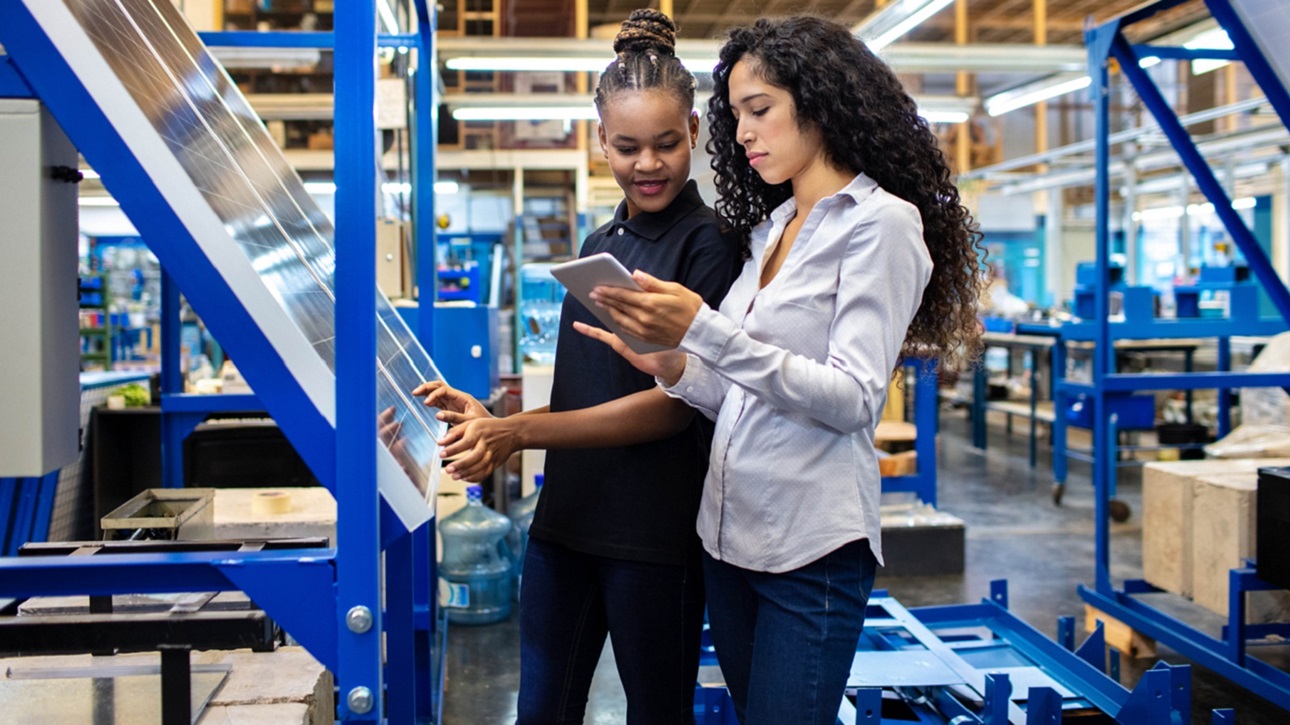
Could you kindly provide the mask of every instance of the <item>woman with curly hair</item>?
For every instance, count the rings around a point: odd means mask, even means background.
[[[879,512],[880,478],[873,436],[893,373],[903,356],[937,356],[945,366],[973,358],[979,346],[975,309],[980,287],[979,238],[933,135],[892,71],[843,26],[812,17],[791,17],[734,29],[722,48],[708,112],[720,217],[747,238],[749,259],[718,311],[681,285],[637,271],[634,276],[644,292],[601,286],[592,295],[631,335],[680,349],[640,356],[606,331],[579,324],[574,328],[609,345],[643,371],[655,375],[664,390],[715,419],[717,427],[697,526],[705,548],[705,577],[712,639],[741,723],[834,723],[881,555]]]
[[[538,503],[523,564],[520,605],[521,670],[517,723],[582,723],[594,672],[609,637],[627,701],[626,723],[691,723],[704,615],[701,548],[694,526],[706,473],[712,424],[683,402],[663,394],[654,381],[607,348],[569,330],[574,321],[598,325],[593,314],[570,295],[562,307],[550,405],[495,419],[476,400],[437,381],[416,388],[428,405],[444,408],[437,417],[455,425],[439,442],[452,461],[444,470],[455,478],[480,481],[518,449],[547,448],[544,489]],[[689,172],[700,123],[694,108],[695,79],[675,55],[675,23],[656,9],[633,10],[614,42],[617,57],[600,76],[595,95],[601,148],[624,197],[613,218],[585,239],[579,254],[609,253],[624,263],[685,286],[717,306],[742,267],[741,244],[703,201]]]

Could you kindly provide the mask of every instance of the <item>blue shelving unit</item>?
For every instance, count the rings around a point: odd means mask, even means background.
[[[1096,124],[1097,287],[1094,320],[1063,328],[1062,338],[1095,341],[1091,383],[1062,382],[1057,391],[1059,409],[1063,395],[1082,394],[1094,404],[1092,473],[1095,487],[1096,579],[1093,587],[1081,586],[1080,595],[1088,603],[1275,704],[1290,710],[1290,675],[1246,654],[1247,640],[1268,634],[1269,626],[1244,625],[1244,591],[1272,588],[1246,568],[1231,571],[1230,622],[1222,637],[1214,638],[1134,597],[1157,589],[1142,581],[1130,580],[1117,589],[1110,576],[1108,507],[1115,492],[1116,401],[1136,391],[1169,389],[1184,390],[1290,386],[1290,374],[1259,374],[1227,372],[1136,375],[1115,372],[1112,340],[1134,337],[1218,337],[1221,368],[1227,368],[1223,341],[1232,335],[1281,333],[1290,327],[1290,295],[1252,233],[1237,214],[1218,180],[1156,85],[1138,63],[1145,56],[1182,60],[1214,58],[1243,61],[1284,124],[1290,125],[1290,96],[1235,6],[1240,0],[1205,0],[1213,16],[1227,32],[1235,47],[1229,51],[1133,46],[1123,33],[1126,28],[1180,4],[1179,0],[1163,0],[1091,29],[1086,33]],[[1254,279],[1266,290],[1280,317],[1246,322],[1227,319],[1148,321],[1114,323],[1108,322],[1109,250],[1110,141],[1108,79],[1112,60],[1132,84],[1244,255]],[[1270,7],[1246,3],[1245,11]]]
[[[939,403],[937,387],[936,361],[932,359],[906,359],[904,363],[905,368],[912,373],[914,384],[914,421],[917,434],[915,440],[916,473],[910,475],[883,477],[880,487],[883,493],[904,492],[914,492],[921,501],[934,507],[937,505],[937,482],[936,435],[939,427],[938,414]]]
[[[178,447],[184,431],[215,408],[265,408],[290,425],[293,441],[309,440],[312,448],[301,451],[318,478],[334,492],[338,503],[337,540],[333,549],[265,552],[184,553],[82,557],[0,557],[0,597],[241,590],[245,592],[337,677],[339,719],[346,722],[438,723],[441,708],[443,624],[434,602],[434,519],[408,530],[377,493],[376,423],[370,412],[376,409],[375,208],[377,159],[374,110],[376,46],[413,48],[423,62],[415,80],[416,116],[413,174],[417,228],[426,250],[433,250],[433,157],[435,142],[434,17],[425,0],[414,0],[418,24],[415,33],[376,36],[374,0],[347,0],[336,5],[336,33],[234,33],[205,35],[212,44],[335,48],[337,204],[335,298],[336,346],[335,427],[313,409],[285,364],[266,353],[265,334],[234,301],[210,263],[173,241],[189,235],[141,165],[107,129],[112,126],[36,17],[37,0],[0,0],[0,39],[9,55],[0,57],[0,96],[40,98],[95,167],[112,167],[122,207],[151,210],[135,223],[147,238],[168,239],[162,263],[206,309],[221,309],[218,334],[240,338],[243,369],[257,368],[259,397],[231,396],[198,400],[179,394],[177,280],[165,279],[168,312],[163,318],[167,484],[177,485]],[[434,291],[434,254],[426,253],[417,260],[421,289]],[[429,349],[434,314],[421,314],[419,337]]]

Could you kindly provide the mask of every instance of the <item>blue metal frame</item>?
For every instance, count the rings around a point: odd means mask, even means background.
[[[1111,341],[1120,337],[1158,337],[1195,336],[1219,338],[1220,370],[1230,367],[1229,336],[1243,334],[1276,334],[1290,327],[1290,292],[1277,276],[1262,248],[1237,214],[1222,187],[1154,83],[1138,64],[1139,52],[1165,57],[1192,57],[1179,52],[1131,46],[1121,31],[1127,26],[1177,4],[1176,0],[1166,0],[1086,31],[1096,121],[1098,274],[1102,282],[1095,321],[1070,327],[1070,335],[1097,342],[1092,384],[1065,382],[1058,386],[1058,397],[1078,392],[1088,395],[1095,405],[1094,454],[1096,586],[1079,588],[1080,596],[1093,606],[1283,708],[1290,710],[1290,675],[1246,654],[1248,640],[1266,635],[1265,628],[1244,624],[1244,592],[1272,588],[1247,568],[1231,571],[1229,621],[1221,639],[1213,638],[1133,597],[1156,589],[1143,581],[1128,580],[1117,590],[1110,576],[1108,503],[1115,492],[1115,466],[1106,453],[1114,450],[1118,420],[1106,407],[1110,398],[1136,390],[1265,387],[1290,385],[1290,374],[1261,374],[1222,372],[1166,375],[1116,375]],[[1255,277],[1267,291],[1281,318],[1242,324],[1232,320],[1156,322],[1134,325],[1108,323],[1106,315],[1107,261],[1109,254],[1109,168],[1108,67],[1111,57],[1134,86],[1246,258]],[[1235,58],[1243,60],[1284,122],[1290,123],[1290,98],[1228,0],[1205,0],[1208,7],[1233,41]],[[1215,712],[1214,722],[1230,721],[1230,713]]]
[[[337,617],[339,670],[335,670],[339,684],[338,711],[343,719],[355,722],[379,722],[384,711],[384,684],[381,662],[382,615],[379,560],[379,496],[374,485],[376,428],[370,412],[376,409],[376,382],[375,277],[376,170],[380,168],[375,146],[375,46],[376,24],[374,0],[351,0],[336,7],[335,87],[351,93],[335,103],[336,258],[336,415],[337,505],[346,515],[337,521]],[[346,612],[365,607],[371,619],[371,628],[358,632],[345,626]],[[351,708],[362,688],[367,688],[365,707]]]
[[[936,361],[932,359],[911,359],[905,361],[905,366],[913,372],[915,381],[914,388],[914,415],[916,432],[915,444],[917,471],[914,475],[883,477],[881,491],[885,492],[914,492],[923,502],[935,507],[937,503],[936,438],[939,424]]]
[[[855,675],[866,686],[856,688],[855,723],[909,723],[905,712],[900,720],[882,717],[883,691],[896,690],[920,723],[993,724],[1060,723],[1065,708],[1087,714],[1093,709],[1124,725],[1170,725],[1191,719],[1190,667],[1157,663],[1130,691],[1118,684],[1118,661],[1112,651],[1109,665],[1101,624],[1078,649],[1074,647],[1074,618],[1065,617],[1058,621],[1059,641],[1054,641],[1009,611],[1006,581],[991,581],[991,595],[979,603],[907,609],[882,591],[875,591],[868,602],[865,629],[858,644]],[[728,699],[721,688],[700,687],[696,692],[695,713],[699,725],[724,725],[734,721]],[[999,669],[1010,667],[1035,668],[1061,689],[1036,685],[1014,695],[1014,683]],[[938,680],[945,684],[919,684]]]
[[[0,98],[33,98],[34,94],[19,72],[14,67],[7,56],[0,55]]]
[[[174,243],[153,246],[163,266],[163,413],[172,418],[166,427],[166,484],[180,484],[180,443],[190,428],[215,409],[269,409],[320,481],[335,493],[339,509],[337,549],[84,557],[0,557],[1,594],[8,597],[149,592],[244,590],[334,674],[340,687],[339,715],[346,722],[436,722],[442,687],[442,627],[433,596],[433,521],[407,533],[375,491],[375,354],[375,204],[378,163],[374,119],[376,29],[374,0],[347,0],[336,8],[338,33],[288,40],[269,33],[213,38],[214,43],[318,47],[320,39],[336,46],[337,212],[336,328],[338,340],[336,429],[322,417],[209,262],[190,245]],[[30,89],[52,112],[89,162],[112,179],[111,191],[126,207],[150,211],[134,220],[145,239],[185,239],[188,233],[119,137],[101,130],[112,127],[20,0],[0,0],[0,39],[10,56],[0,56],[0,94]],[[180,395],[178,296],[180,286],[198,309],[222,311],[206,320],[215,337],[235,342],[243,369],[256,371],[257,396],[196,397]],[[415,46],[422,55],[422,87],[434,88],[433,45],[424,34],[434,27],[425,1],[417,0],[422,17],[418,34],[382,37],[380,46]],[[414,180],[433,175],[434,132],[420,150]],[[371,628],[349,627],[346,616],[356,607],[366,607]],[[46,510],[44,498],[23,496],[23,512]],[[384,604],[382,608],[381,542],[386,543]],[[382,638],[390,650],[387,664],[382,663]],[[367,688],[368,697],[350,698],[356,688]],[[418,115],[434,115],[433,99]]]

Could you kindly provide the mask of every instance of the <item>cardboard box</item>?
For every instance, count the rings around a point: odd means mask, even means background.
[[[917,452],[911,450],[898,453],[879,459],[880,475],[885,477],[915,475],[917,471]]]

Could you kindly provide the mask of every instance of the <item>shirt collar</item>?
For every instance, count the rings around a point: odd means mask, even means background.
[[[682,219],[704,203],[698,191],[697,184],[692,178],[686,184],[681,191],[664,210],[657,212],[642,212],[629,219],[627,215],[627,206],[625,200],[617,207],[614,218],[614,225],[626,228],[639,237],[655,240],[659,239]]]
[[[849,197],[858,204],[874,192],[877,187],[876,182],[862,172],[858,174],[844,187],[834,194],[821,200],[819,204],[830,204],[843,197]],[[792,196],[773,210],[770,215],[770,219],[773,224],[784,224],[796,211],[796,202]]]

